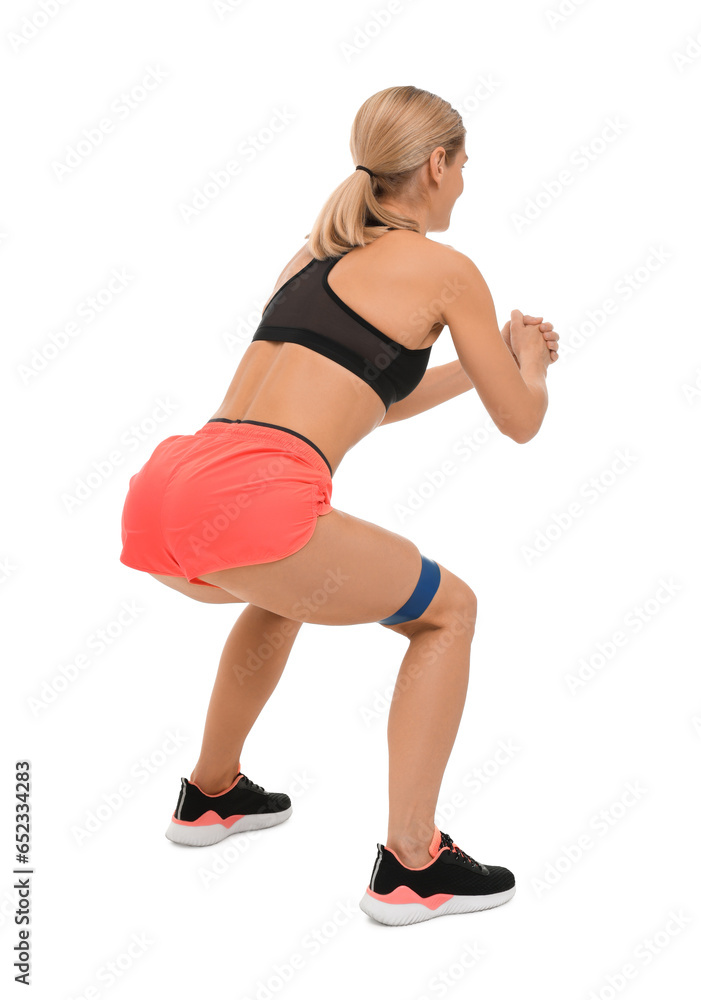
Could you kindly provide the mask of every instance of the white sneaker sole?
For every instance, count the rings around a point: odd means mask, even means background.
[[[513,897],[516,887],[514,886],[507,890],[487,895],[473,896],[454,896],[433,910],[419,903],[388,903],[377,899],[366,892],[359,904],[361,910],[380,923],[391,925],[404,925],[427,920],[443,915],[472,912],[494,907],[503,904]]]
[[[172,842],[188,846],[210,846],[223,840],[233,834],[268,828],[283,822],[292,814],[292,805],[287,809],[279,812],[271,813],[251,814],[243,816],[230,827],[220,824],[210,824],[203,826],[189,826],[171,821],[164,835]]]

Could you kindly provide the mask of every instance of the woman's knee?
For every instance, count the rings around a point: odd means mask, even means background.
[[[448,628],[457,635],[463,635],[471,641],[475,631],[477,608],[477,596],[470,586],[463,580],[438,563],[440,571],[440,581],[437,591],[428,606],[420,617],[400,624],[385,626],[409,637],[422,630]]]

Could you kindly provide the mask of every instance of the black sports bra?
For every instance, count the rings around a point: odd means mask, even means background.
[[[431,348],[409,349],[391,339],[346,305],[328,285],[328,273],[342,255],[321,260],[314,259],[280,287],[268,304],[252,340],[286,341],[300,344],[335,361],[361,378],[380,396],[386,409],[393,403],[407,396],[420,383],[428,364]]]

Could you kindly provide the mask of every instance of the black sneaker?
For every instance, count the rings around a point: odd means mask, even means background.
[[[449,835],[436,828],[428,850],[434,860],[423,867],[415,869],[404,866],[393,851],[378,843],[378,852],[370,883],[360,903],[361,910],[379,922],[392,925],[401,925],[427,920],[441,915],[470,912],[497,906],[510,900],[515,892],[515,877],[507,868],[482,865],[456,846]]]
[[[202,791],[198,785],[182,776],[180,794],[166,836],[170,841],[190,846],[206,846],[214,844],[235,833],[261,829],[276,825],[287,819],[292,811],[290,798],[285,793],[269,793],[261,786],[249,780],[242,772],[238,773],[232,784],[220,793],[209,795]]]

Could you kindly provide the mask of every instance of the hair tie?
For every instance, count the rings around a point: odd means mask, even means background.
[[[373,172],[368,168],[364,166],[359,165],[354,168],[357,170],[363,170],[367,172],[371,177],[375,176]]]

